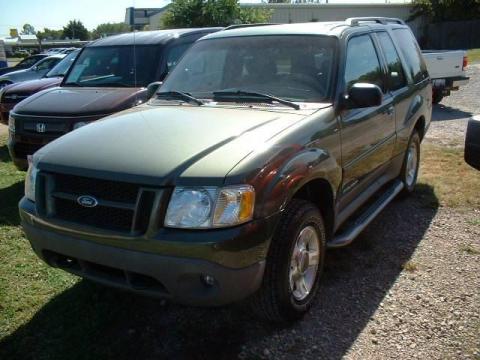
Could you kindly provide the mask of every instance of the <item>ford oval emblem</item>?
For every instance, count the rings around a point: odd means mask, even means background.
[[[77,203],[82,206],[84,207],[91,208],[95,207],[99,204],[98,203],[97,199],[92,196],[86,195],[82,195],[77,198]]]

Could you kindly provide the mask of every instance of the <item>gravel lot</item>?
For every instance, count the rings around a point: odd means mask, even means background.
[[[440,104],[434,107],[433,116],[433,121],[426,138],[429,142],[450,146],[463,146],[465,131],[468,118],[474,114],[480,114],[480,64],[470,64],[467,70],[467,74],[470,78],[470,82],[458,91],[452,92],[452,95],[444,98]]]
[[[81,294],[92,301],[106,301],[113,296],[117,302],[108,310],[119,314],[98,343],[111,342],[111,358],[126,359],[138,358],[147,359],[169,358],[184,359],[406,359],[414,358],[447,359],[480,359],[480,209],[453,209],[439,206],[432,188],[427,188],[415,197],[405,200],[396,200],[370,225],[350,247],[329,252],[323,282],[315,305],[303,320],[288,328],[276,329],[252,319],[243,307],[212,309],[187,308],[171,305],[160,307],[158,301],[121,293],[82,281],[58,295],[19,330],[26,339],[48,317],[55,316],[60,304],[66,304]],[[480,65],[470,65],[471,83],[443,101],[434,111],[434,118],[426,142],[450,146],[462,146],[466,119],[473,113],[480,113]],[[81,317],[79,310],[71,309],[70,319]],[[45,337],[57,330],[46,327],[44,331]]]

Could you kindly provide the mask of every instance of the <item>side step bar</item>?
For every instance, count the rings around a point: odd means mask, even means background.
[[[327,248],[339,248],[350,244],[367,226],[400,192],[404,186],[402,182],[397,180],[393,183],[391,187],[387,190],[367,208],[365,212],[362,214],[345,229],[340,233],[335,236],[332,240],[327,243]]]

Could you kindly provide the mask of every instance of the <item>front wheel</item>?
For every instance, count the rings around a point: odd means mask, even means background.
[[[293,199],[285,211],[270,246],[265,272],[261,288],[254,295],[251,300],[251,304],[255,313],[266,320],[277,323],[287,323],[301,318],[308,310],[312,304],[319,286],[319,279],[323,269],[325,252],[326,236],[323,219],[317,207],[308,201]]]
[[[414,190],[415,186],[417,182],[419,166],[420,162],[420,137],[417,131],[414,131],[410,138],[404,160],[401,173],[400,178],[404,185],[403,192],[402,190],[403,195],[407,195],[411,194]]]

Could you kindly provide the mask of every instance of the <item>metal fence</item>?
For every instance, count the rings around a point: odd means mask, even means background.
[[[432,24],[428,24],[425,28],[424,37],[420,42],[424,42],[424,48],[431,49],[463,49],[480,48],[480,20],[474,20],[470,21],[465,21],[445,22]]]

